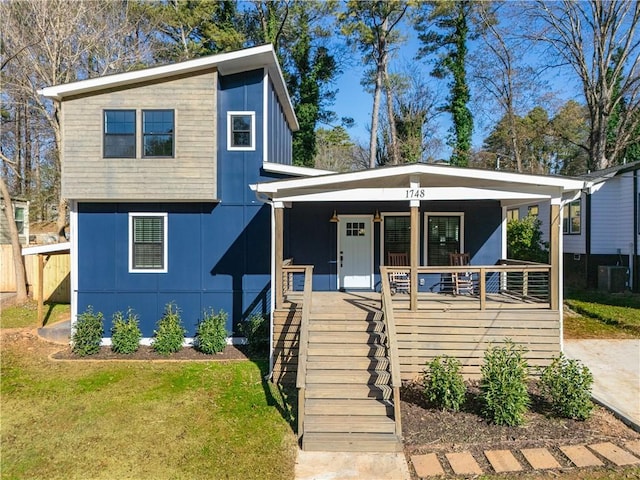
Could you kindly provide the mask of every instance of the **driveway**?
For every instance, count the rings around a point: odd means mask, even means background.
[[[616,415],[624,418],[635,430],[640,431],[640,340],[565,340],[564,345],[564,351],[567,357],[579,360],[590,369],[594,377],[593,396],[596,401],[603,404],[612,410]]]

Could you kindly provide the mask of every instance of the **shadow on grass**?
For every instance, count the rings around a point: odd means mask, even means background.
[[[298,403],[297,398],[297,390],[294,385],[281,384],[272,381],[269,377],[268,357],[264,349],[253,349],[248,347],[245,353],[250,361],[254,363],[259,367],[261,375],[261,381],[265,396],[268,405],[274,407],[280,414],[290,427],[293,433],[297,435],[297,407]]]

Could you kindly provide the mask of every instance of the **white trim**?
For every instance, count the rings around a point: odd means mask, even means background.
[[[565,190],[579,190],[585,187],[589,182],[569,178],[485,170],[428,164],[413,164],[372,169],[356,172],[340,173],[319,177],[287,180],[258,184],[258,192],[275,193],[287,189],[324,186],[379,179],[397,176],[419,174],[428,175],[436,181],[438,177],[465,178],[481,184],[492,182],[497,185],[508,183],[507,191],[521,192],[522,188],[517,188],[511,184],[522,185],[530,185],[538,190],[544,187],[553,187]],[[428,187],[424,181],[422,187]]]
[[[373,215],[367,214],[345,214],[341,215],[338,215],[339,222],[337,224],[337,239],[336,243],[337,247],[336,271],[337,275],[337,289],[348,288],[355,290],[373,290],[375,286],[374,269],[374,234],[373,227],[374,229]],[[364,218],[368,219],[370,230],[370,251],[369,268],[370,274],[369,287],[343,287],[341,284],[341,276],[340,247],[341,229],[345,221],[350,218]]]
[[[501,234],[501,259],[507,259],[507,226],[508,222],[507,217],[507,212],[511,210],[515,210],[519,212],[519,209],[513,209],[506,206],[502,206]]]
[[[69,200],[70,230],[70,267],[71,309],[71,334],[75,334],[75,325],[77,321],[78,308],[79,270],[79,260],[78,237],[79,233],[78,222],[78,202],[73,200]]]
[[[255,111],[227,111],[227,151],[256,151],[256,116]],[[251,146],[232,146],[232,116],[251,116]]]
[[[265,172],[284,174],[293,176],[304,177],[326,175],[336,173],[332,171],[313,168],[288,165],[270,162],[266,162],[261,166]],[[255,191],[257,188],[257,184],[252,184],[251,189]]]
[[[64,243],[51,244],[29,247],[22,248],[22,256],[44,253],[62,252],[71,249],[71,242],[62,242]]]
[[[428,261],[428,219],[430,216],[437,217],[447,216],[448,217],[453,217],[457,216],[460,217],[460,253],[465,253],[465,247],[464,243],[465,233],[465,212],[424,212],[423,238],[424,256],[424,260],[423,264],[428,267]]]
[[[264,67],[263,86],[263,113],[262,117],[263,121],[263,163],[267,162],[268,158],[269,139],[268,135],[269,113],[268,109],[269,107],[269,81],[268,70]]]
[[[168,255],[168,214],[165,212],[129,212],[128,217],[128,272],[133,274],[144,273],[167,273],[169,260]],[[133,217],[163,217],[163,231],[164,235],[163,250],[163,263],[164,267],[161,269],[135,269],[133,266]]]

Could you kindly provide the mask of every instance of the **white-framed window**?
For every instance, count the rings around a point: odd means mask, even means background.
[[[508,209],[507,212],[507,221],[518,221],[519,219],[519,210],[520,209],[517,208],[513,209]]]
[[[382,250],[382,260],[385,265],[390,265],[390,254],[405,254],[408,263],[410,260],[410,215],[407,213],[387,213],[383,215]]]
[[[168,217],[167,213],[129,212],[129,273],[166,273],[168,265],[168,246],[167,235]]]
[[[25,207],[20,207],[14,206],[14,218],[17,229],[19,235],[24,235],[25,219]]]
[[[255,111],[231,111],[227,113],[227,146],[228,150],[252,151],[256,149],[255,140]]]
[[[460,212],[427,212],[425,215],[425,233],[424,237],[425,259],[426,266],[447,266],[450,264],[449,253],[464,253],[464,213]]]
[[[563,206],[563,234],[576,234],[576,235],[581,233],[581,200],[579,199]]]

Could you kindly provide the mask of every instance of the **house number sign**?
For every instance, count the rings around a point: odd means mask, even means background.
[[[426,198],[426,189],[424,188],[413,188],[411,189],[406,189],[405,192],[405,198],[408,199],[422,199]]]

